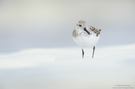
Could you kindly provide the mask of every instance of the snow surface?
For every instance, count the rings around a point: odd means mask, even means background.
[[[95,58],[93,59],[91,58],[91,54],[87,53],[85,58],[83,60],[81,57],[81,49],[77,48],[66,48],[44,49],[29,49],[14,53],[6,54],[1,54],[0,57],[0,89],[112,89],[113,86],[118,85],[129,85],[134,87],[135,85],[135,44],[131,44],[131,45],[116,46],[101,48],[97,48],[95,54]]]

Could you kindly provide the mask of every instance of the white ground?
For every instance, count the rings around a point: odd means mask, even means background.
[[[0,57],[0,89],[111,89],[116,85],[129,85],[133,87],[135,86],[135,44],[131,44],[133,45],[117,46],[102,48],[97,48],[96,50],[95,57],[93,60],[91,57],[91,50],[89,53],[87,48],[86,57],[83,59],[81,59],[81,50],[78,48],[67,48],[45,49],[29,49],[14,53],[8,54],[1,54]]]

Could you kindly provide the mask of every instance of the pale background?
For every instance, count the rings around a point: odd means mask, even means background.
[[[135,0],[0,0],[0,89],[111,89],[116,85],[128,85],[135,88],[135,24]],[[78,20],[85,20],[89,24],[102,29],[102,34],[96,49],[95,58],[91,60],[91,49],[86,55],[85,59],[81,59],[81,51],[79,47],[73,42],[71,35],[75,25]]]
[[[76,46],[73,42],[71,37],[71,33],[74,28],[75,23],[79,20],[85,20],[88,24],[102,29],[103,31],[103,36],[99,42],[100,46],[117,45],[134,43],[135,41],[134,36],[135,38],[134,32],[135,34],[135,1],[133,0],[67,0],[14,0],[0,0],[0,52],[5,52],[16,51],[21,50],[27,48],[32,48],[63,47],[67,47]]]

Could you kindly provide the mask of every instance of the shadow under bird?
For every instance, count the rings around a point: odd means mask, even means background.
[[[76,24],[72,34],[73,38],[73,39],[77,45],[79,45],[82,49],[82,58],[84,58],[84,53],[85,55],[84,48],[93,48],[92,57],[93,59],[94,57],[94,55],[96,44],[97,43],[99,38],[100,38],[100,35],[101,29],[98,29],[92,26],[88,27],[87,25],[86,27],[86,22],[82,20],[80,20],[80,22],[79,20],[77,24]]]

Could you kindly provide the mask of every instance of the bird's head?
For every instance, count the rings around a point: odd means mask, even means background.
[[[85,24],[86,22],[82,20],[80,20],[79,22],[78,20],[77,26],[80,27],[85,27]]]

